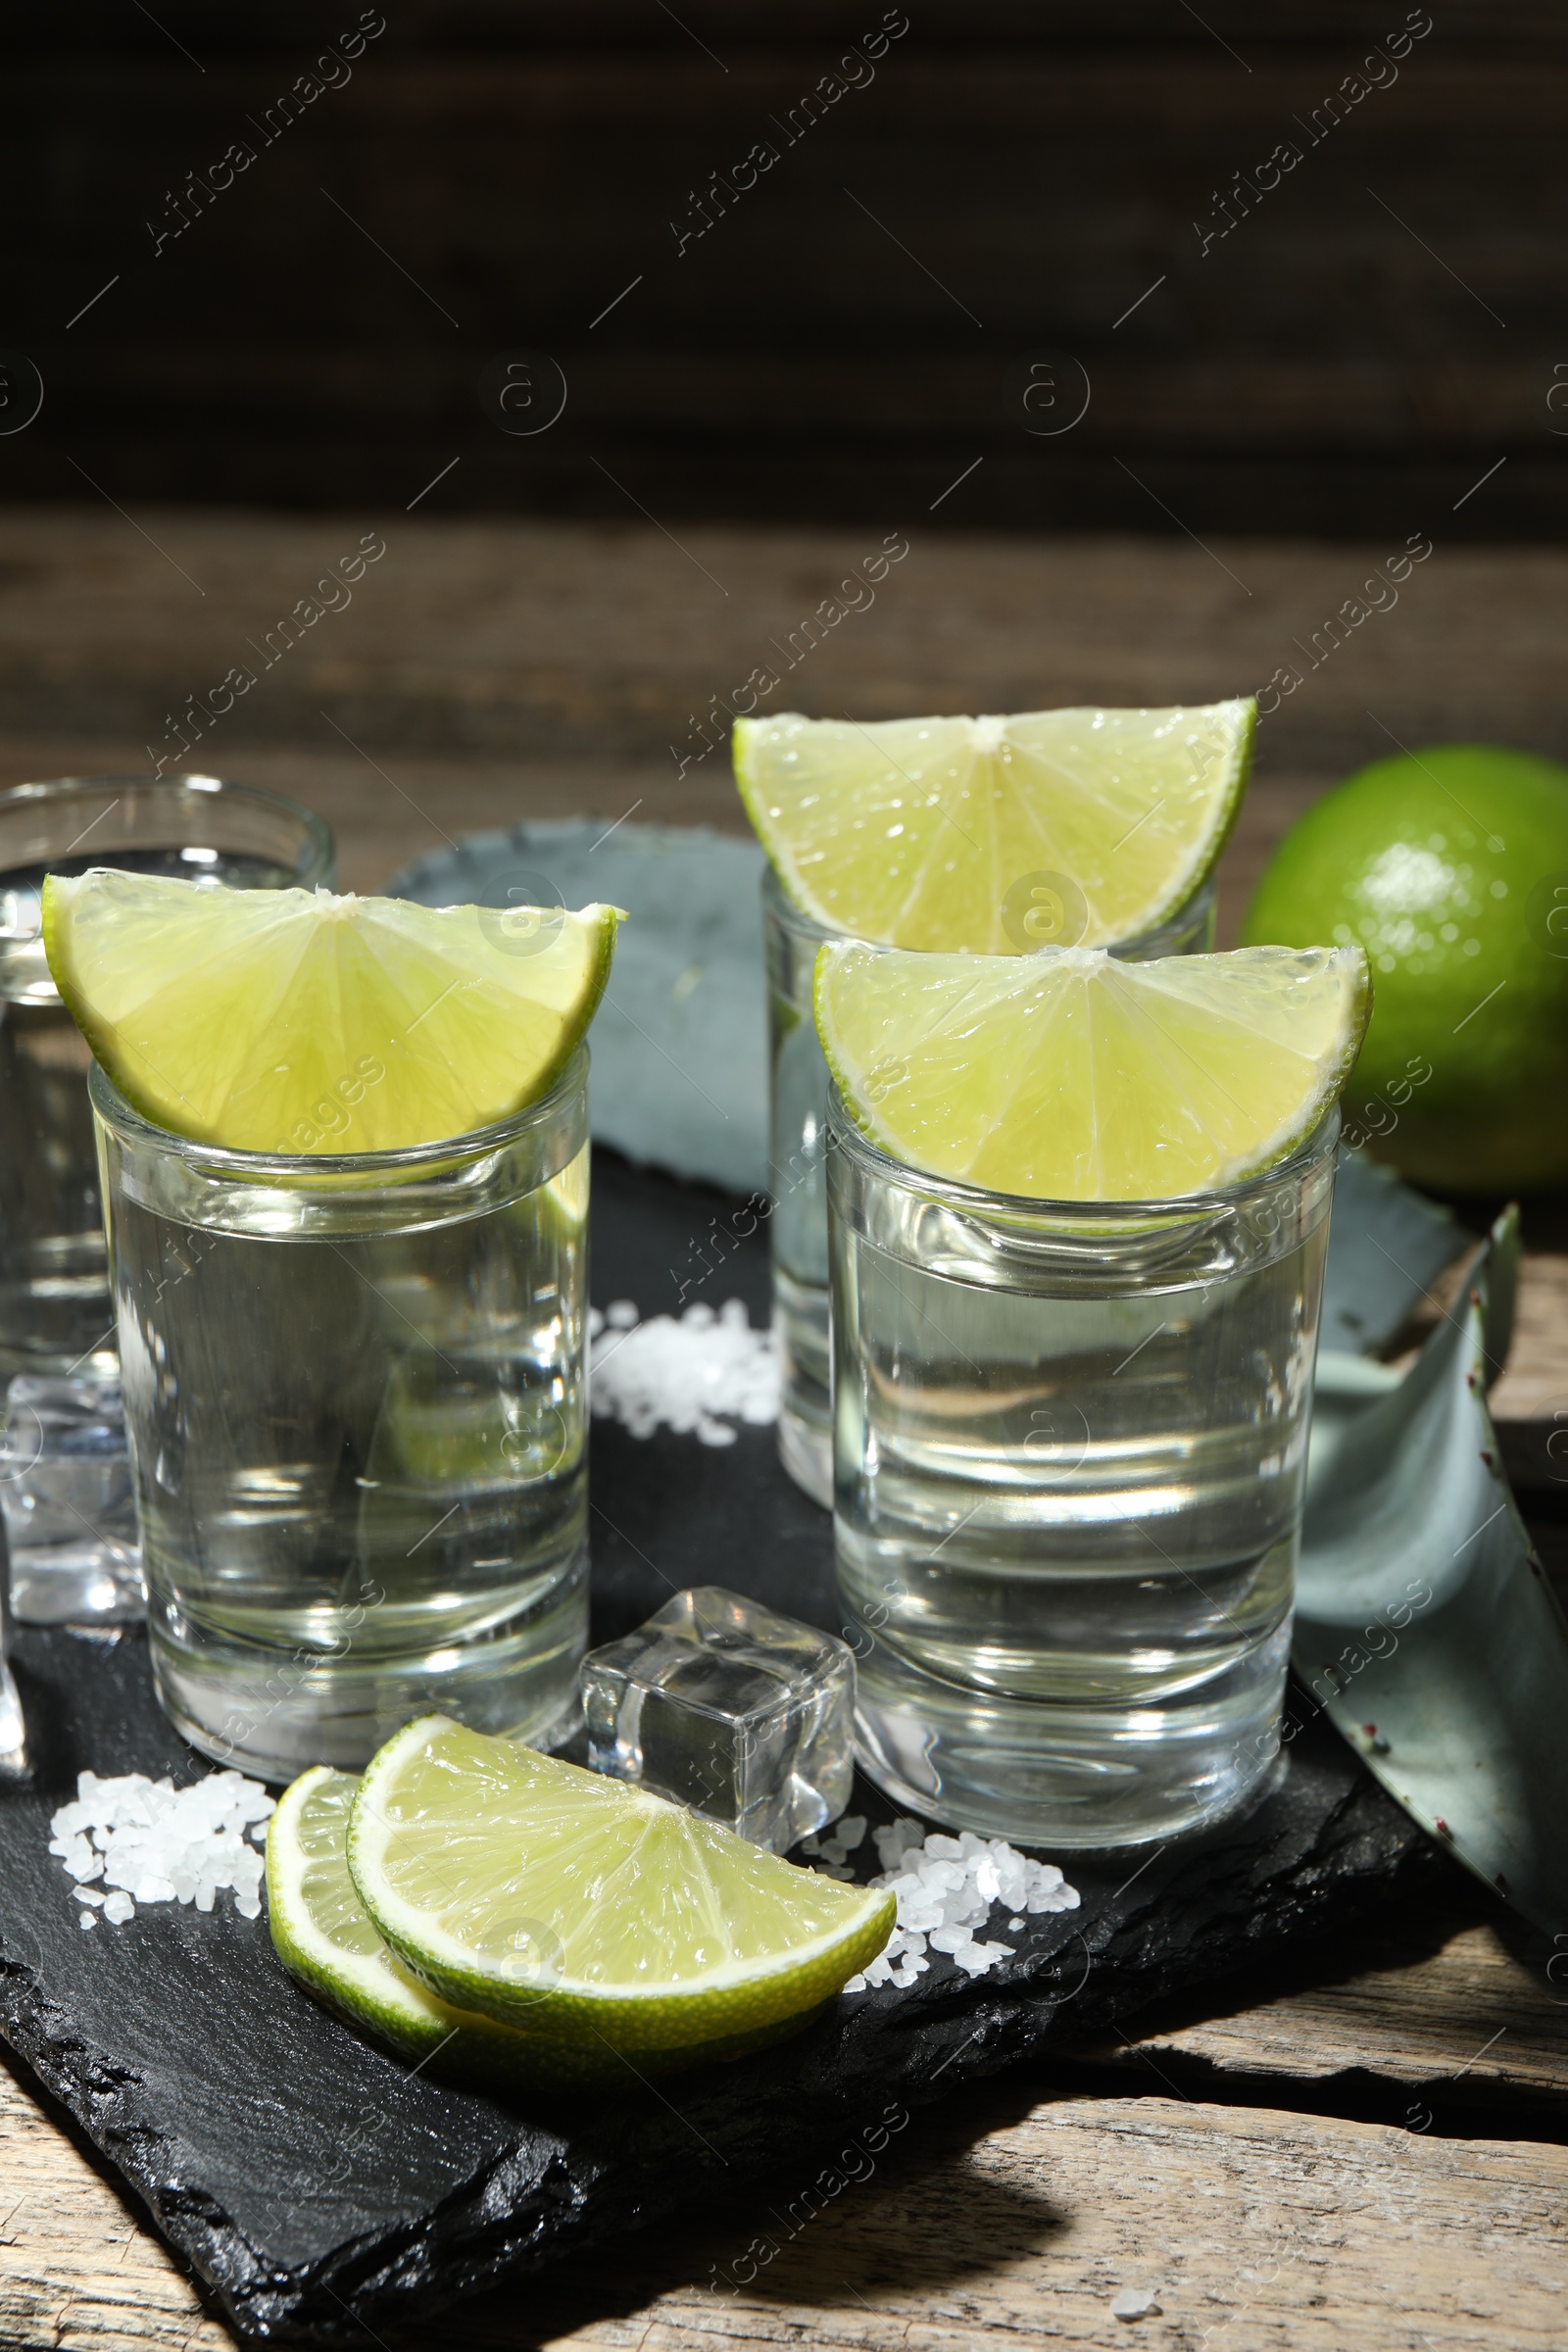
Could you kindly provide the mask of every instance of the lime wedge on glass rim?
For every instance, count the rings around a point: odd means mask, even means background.
[[[1248,698],[1201,707],[1150,710],[1074,709],[988,717],[926,717],[867,724],[788,714],[735,722],[732,761],[746,810],[789,897],[813,920],[850,936],[912,950],[1012,955],[1051,945],[1114,946],[1152,930],[1183,906],[1211,872],[1236,814],[1250,773],[1256,710]]]
[[[698,2058],[734,2052],[802,2024],[885,1945],[896,1916],[893,1894],[841,1883],[794,1865],[649,1791],[431,1715],[400,1731],[370,1760],[353,1807],[348,1843],[350,1873],[364,1906],[398,1958],[447,2001],[486,2013],[559,2048],[626,2053],[640,2066],[645,2053]]]
[[[286,1154],[354,1153],[407,1149],[469,1133],[504,1119],[549,1091],[586,1031],[610,975],[617,909],[440,907],[315,890],[234,891],[109,868],[72,879],[50,874],[42,887],[42,930],[50,970],[62,998],[116,1087],[145,1118],[183,1137],[231,1149]]]
[[[1294,950],[1267,947],[1129,964],[1088,948],[1044,949],[1028,959],[908,954],[835,940],[819,950],[813,986],[818,1035],[847,1109],[869,1138],[894,1158],[923,1171],[1012,1197],[1056,1200],[1159,1200],[1233,1184],[1279,1163],[1311,1135],[1336,1100],[1356,1057],[1372,1007],[1367,959],[1359,947]]]

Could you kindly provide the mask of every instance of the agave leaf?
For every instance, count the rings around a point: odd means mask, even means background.
[[[1438,1328],[1403,1380],[1374,1365],[1331,1360],[1322,1416],[1314,1409],[1293,1658],[1298,1678],[1397,1801],[1472,1870],[1548,1934],[1568,1929],[1568,1638],[1503,1472],[1485,1392],[1505,1351],[1518,1253],[1517,1213],[1499,1218],[1463,1300]]]
[[[1407,1320],[1433,1280],[1459,1255],[1472,1238],[1449,1209],[1429,1200],[1362,1152],[1342,1148],[1339,1156],[1320,1325],[1320,1347],[1326,1350],[1372,1354],[1386,1347]]]

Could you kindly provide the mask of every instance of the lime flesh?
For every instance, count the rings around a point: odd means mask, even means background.
[[[1074,709],[992,717],[932,717],[867,724],[788,714],[735,723],[733,753],[737,782],[749,815],[789,896],[814,920],[850,936],[907,949],[1015,955],[1049,945],[1122,944],[1157,926],[1187,902],[1211,871],[1239,807],[1250,764],[1256,705],[1245,699],[1204,707],[1141,710]]]
[[[790,1864],[723,1829],[643,1790],[432,1715],[406,1727],[371,1759],[353,1809],[347,1854],[357,1891],[382,1936],[409,1967],[446,1999],[492,2015],[555,2043],[642,2054],[754,2036],[810,2014],[884,1946],[895,1920],[892,1894],[838,1883]]]
[[[584,1035],[610,974],[617,910],[594,905],[573,915],[558,909],[427,908],[408,902],[305,891],[237,892],[106,868],[72,879],[49,875],[43,887],[43,937],[55,986],[123,1098],[155,1123],[194,1140],[240,1150],[287,1154],[355,1153],[405,1149],[463,1135],[505,1119],[548,1091]]]
[[[864,1132],[890,1155],[916,1168],[1001,1194],[1054,1200],[1156,1200],[1228,1185],[1285,1159],[1323,1120],[1353,1063],[1371,1005],[1366,960],[1359,948],[1296,952],[1274,948],[1125,964],[1095,949],[1046,950],[1026,961],[959,956],[919,956],[830,941],[818,954],[814,991],[819,1037],[846,1105]]]

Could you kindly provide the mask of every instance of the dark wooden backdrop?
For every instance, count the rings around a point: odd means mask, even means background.
[[[1152,0],[906,0],[909,31],[683,254],[668,223],[694,220],[690,194],[736,165],[884,14],[882,0],[382,0],[386,27],[288,129],[262,143],[267,112],[361,16],[360,4],[215,7],[93,0],[12,18],[4,90],[5,295],[0,343],[42,371],[42,413],[0,440],[0,497],[163,499],[318,506],[406,505],[443,469],[426,510],[597,515],[858,521],[922,514],[952,525],[1396,535],[1422,527],[1488,540],[1563,534],[1568,416],[1568,13],[1557,0],[1431,0],[1432,31],[1314,147],[1300,126],[1409,13],[1405,1]],[[532,437],[503,434],[478,397],[485,363],[517,347],[550,354],[566,377],[565,413]],[[1009,362],[1056,351],[1062,403],[1086,370],[1089,410],[1068,431],[1031,436],[1005,387]],[[1284,138],[1304,149],[1301,164],[1203,253],[1195,225]],[[174,196],[239,138],[257,160],[154,252]]]

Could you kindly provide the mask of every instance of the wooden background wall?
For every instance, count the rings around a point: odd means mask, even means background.
[[[42,371],[42,413],[0,440],[0,498],[113,498],[402,509],[444,467],[428,511],[591,516],[871,522],[929,514],[934,526],[1398,536],[1421,527],[1486,540],[1563,536],[1568,417],[1568,13],[1554,0],[1430,0],[1432,30],[1314,146],[1301,125],[1412,13],[1405,0],[906,0],[908,32],[792,147],[773,126],[884,16],[883,0],[381,0],[385,30],[269,145],[254,123],[361,20],[360,0],[232,8],[92,0],[12,18],[2,106],[7,287],[0,342]],[[485,363],[517,346],[550,354],[565,373],[565,413],[543,433],[508,436],[480,406]],[[1009,362],[1044,347],[1080,363],[1092,397],[1071,430],[1033,437],[1004,385]],[[780,162],[679,254],[669,221],[695,221],[690,195],[769,138]],[[1223,225],[1214,199],[1290,138],[1302,162],[1205,252],[1194,221]],[[180,234],[169,200],[239,138],[257,158],[228,187],[196,199]]]

